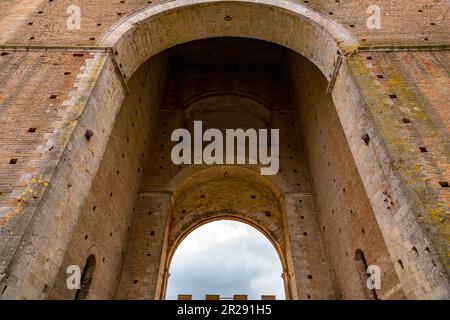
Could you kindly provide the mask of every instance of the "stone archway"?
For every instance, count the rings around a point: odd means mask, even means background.
[[[344,30],[330,19],[299,4],[286,1],[197,1],[173,2],[147,8],[120,22],[107,33],[99,44],[112,50],[110,54],[95,52],[83,70],[90,83],[78,83],[67,103],[74,111],[75,122],[68,118],[61,133],[70,137],[63,159],[58,165],[30,228],[30,232],[22,239],[23,243],[32,244],[38,253],[31,255],[19,250],[10,261],[7,297],[44,298],[49,294],[38,285],[32,286],[36,274],[41,274],[39,284],[58,286],[61,282],[65,264],[70,260],[66,253],[73,243],[82,242],[84,235],[78,239],[79,218],[88,211],[100,210],[92,202],[99,199],[100,188],[94,184],[98,176],[120,175],[119,170],[112,168],[105,174],[101,169],[107,167],[108,148],[113,130],[126,133],[125,129],[117,127],[116,123],[124,104],[134,105],[140,97],[127,95],[137,73],[150,70],[148,60],[164,50],[187,41],[216,37],[232,36],[265,40],[291,49],[306,58],[322,73],[328,88],[319,87],[331,94],[349,151],[359,171],[368,173],[360,185],[375,213],[376,221],[373,226],[380,227],[392,262],[401,256],[415,273],[414,278],[399,271],[400,283],[387,293],[388,297],[404,288],[408,298],[446,296],[445,275],[440,265],[435,266],[431,256],[417,257],[405,254],[406,249],[419,238],[428,243],[428,239],[417,225],[412,206],[402,189],[396,173],[385,166],[389,157],[382,142],[376,144],[375,149],[364,155],[361,151],[362,126],[370,132],[378,129],[372,118],[367,114],[357,85],[348,66],[344,65],[338,73],[344,55],[355,50],[358,44]],[[108,289],[107,296],[114,298],[122,267],[118,261],[124,256],[130,229],[135,212],[131,195],[139,192],[139,177],[117,191],[128,192],[131,201],[111,200],[111,203],[125,205],[123,226],[118,227],[117,247],[123,252],[115,258],[115,268],[104,267],[115,281]],[[336,297],[332,281],[324,275],[325,286],[315,284],[317,292],[325,291],[314,297],[329,298]],[[291,194],[284,205],[293,207],[306,197],[311,198],[311,194]],[[164,192],[165,202],[156,209],[160,212],[170,210],[171,192]],[[399,211],[410,219],[407,224],[392,218],[392,211]],[[398,205],[387,215],[384,203],[387,197]],[[84,138],[87,128],[94,128],[95,134],[88,145]],[[146,143],[147,130],[140,129],[139,143]],[[152,296],[133,289],[134,296],[148,298]],[[158,272],[152,281],[160,281],[164,276]],[[95,240],[105,243],[112,240],[107,237]],[[103,197],[112,197],[117,192],[110,192]],[[321,260],[323,256],[316,254],[316,259]],[[159,79],[153,79],[156,88]],[[301,298],[311,297],[305,293]],[[157,68],[165,69],[163,64]],[[336,81],[336,90],[332,90]],[[166,228],[164,222],[161,231]],[[112,230],[109,237],[113,238]]]
[[[260,273],[259,278],[263,277],[275,286],[268,287],[266,292],[262,292],[257,298],[268,295],[273,296],[277,299],[291,299],[290,292],[290,284],[288,280],[288,271],[284,256],[275,239],[265,230],[255,222],[240,216],[226,213],[222,214],[219,213],[213,217],[202,220],[183,233],[172,245],[169,252],[166,277],[162,295],[163,299],[174,299],[177,291],[173,289],[175,283],[181,283],[187,279],[179,275],[185,270],[192,270],[201,276],[190,284],[200,283],[204,281],[209,284],[213,284],[210,276],[205,276],[195,268],[179,268],[185,262],[185,258],[191,260],[189,264],[195,264],[202,269],[205,264],[205,269],[212,273],[214,278],[219,278],[222,284],[227,284],[236,276],[235,272],[240,272],[240,264],[242,263]],[[194,253],[199,259],[189,259],[191,254],[188,249],[197,247],[192,246],[193,238],[198,240],[199,236],[208,237],[212,244],[205,247],[206,251]],[[262,254],[258,251],[253,251],[244,240],[259,241],[260,245],[264,242],[266,251]],[[231,242],[221,240],[216,244],[216,236],[223,237],[230,237],[228,230],[233,234]],[[230,273],[228,268],[221,269],[222,264],[216,264],[218,260],[231,266],[236,271]],[[270,264],[255,263],[255,259],[269,260],[270,256]],[[228,256],[229,252],[226,248],[235,247],[237,243],[238,254],[234,251]],[[225,289],[221,286],[215,285],[214,296],[219,292]],[[205,293],[205,298],[211,291],[199,286]],[[211,265],[209,255],[216,255]],[[226,298],[224,291],[218,297]],[[246,231],[242,234],[238,233],[241,228]],[[239,287],[239,292],[248,292]],[[221,273],[227,269],[225,276]],[[218,233],[210,233],[213,229]],[[189,286],[185,286],[185,290],[189,290]],[[241,278],[247,280],[253,280],[258,277],[251,279]],[[251,300],[256,298],[250,295]],[[272,269],[278,269],[275,273]],[[228,294],[233,293],[228,290]],[[249,258],[251,255],[254,259]]]
[[[292,260],[292,255],[287,251],[289,247],[286,242],[288,239],[283,220],[285,216],[284,209],[281,205],[282,201],[282,196],[278,188],[254,171],[240,167],[226,166],[216,166],[211,168],[207,168],[195,173],[176,187],[173,199],[174,204],[171,210],[172,223],[167,234],[167,253],[163,253],[162,258],[165,262],[161,291],[156,293],[157,297],[164,297],[167,284],[167,273],[171,260],[176,249],[183,239],[191,232],[202,225],[216,220],[227,219],[243,222],[254,227],[267,237],[276,249],[283,267],[284,272],[283,276],[287,299],[292,298],[297,294],[295,280],[289,281],[291,275],[294,271],[288,269],[292,268],[292,262],[288,265],[287,260]],[[199,199],[203,199],[201,206],[196,205]],[[250,204],[257,201],[257,204]]]
[[[239,0],[235,1],[211,0],[187,0],[183,1],[171,2],[142,10],[118,23],[109,30],[99,42],[100,46],[113,47],[120,69],[125,79],[129,78],[141,65],[151,57],[164,50],[179,44],[195,40],[217,37],[242,37],[267,41],[286,47],[306,57],[316,65],[329,81],[335,74],[339,55],[349,53],[357,49],[358,44],[345,29],[328,17],[299,4],[288,1],[278,0]]]

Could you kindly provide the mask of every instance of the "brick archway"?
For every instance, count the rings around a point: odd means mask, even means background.
[[[156,292],[156,297],[162,299],[166,298],[170,267],[174,256],[179,246],[183,241],[187,237],[198,228],[199,228],[212,222],[226,220],[239,222],[250,226],[257,230],[269,241],[276,253],[282,268],[282,272],[281,277],[283,281],[283,285],[286,299],[293,299],[293,296],[296,295],[295,279],[290,275],[287,261],[284,241],[281,243],[276,239],[273,236],[267,229],[262,226],[260,221],[256,221],[241,214],[216,212],[214,213],[206,212],[200,215],[203,217],[197,221],[190,224],[190,227],[183,230],[174,230],[171,232],[181,232],[177,239],[172,239],[173,243],[169,243],[168,253],[165,267],[165,271],[161,280],[161,287],[157,287],[160,291]]]
[[[286,230],[285,215],[281,190],[266,178],[261,176],[253,170],[240,167],[226,166],[215,166],[210,168],[196,170],[189,177],[183,171],[178,175],[185,177],[176,187],[173,193],[173,204],[171,211],[172,223],[167,232],[167,247],[166,252],[162,254],[162,259],[165,260],[161,280],[161,285],[156,287],[161,291],[156,293],[156,297],[163,298],[167,287],[169,265],[177,247],[190,232],[203,225],[213,221],[226,219],[239,221],[251,225],[265,235],[275,248],[283,268],[283,276],[286,298],[291,299],[297,296],[295,273],[292,269],[293,263],[289,245],[288,230]],[[179,181],[180,177],[174,177],[169,185],[174,185],[174,181]],[[201,207],[197,205],[198,199],[202,199]],[[224,196],[223,191],[228,189],[233,191],[228,191]],[[257,202],[256,206],[250,203]]]
[[[358,171],[367,173],[359,186],[367,196],[376,218],[376,226],[380,228],[391,260],[403,262],[396,269],[401,282],[391,290],[395,293],[404,288],[408,298],[449,296],[446,271],[434,250],[428,255],[417,256],[409,253],[410,247],[433,248],[430,238],[417,221],[417,213],[427,208],[413,206],[416,199],[406,191],[400,173],[390,166],[393,157],[383,135],[378,135],[383,124],[374,120],[375,115],[366,105],[354,72],[359,65],[341,65],[345,54],[356,51],[358,44],[344,29],[327,17],[301,5],[287,1],[256,0],[252,1],[206,1],[196,0],[171,2],[144,9],[116,24],[99,43],[100,48],[87,60],[80,77],[65,103],[70,116],[61,120],[51,139],[60,142],[63,147],[53,156],[59,160],[45,172],[50,181],[43,183],[44,196],[40,199],[26,232],[8,242],[7,255],[1,270],[7,270],[7,276],[2,278],[4,298],[46,298],[49,293],[41,288],[52,287],[64,262],[66,252],[79,219],[86,207],[93,208],[90,197],[95,190],[93,184],[100,167],[119,113],[133,77],[148,60],[166,49],[188,41],[216,37],[231,36],[264,40],[289,48],[306,58],[320,71],[326,82],[323,92],[331,93],[331,98],[326,101],[335,103],[338,121],[343,126],[343,137]],[[368,131],[374,138],[367,153],[360,137]],[[95,134],[88,144],[85,140],[86,128],[95,128]],[[291,195],[286,204],[294,208],[297,200],[305,195]],[[30,245],[35,255],[18,248],[23,244]],[[405,264],[414,276],[401,270]],[[138,187],[133,185],[127,192],[134,193]],[[386,208],[385,201],[392,201],[393,207]],[[110,288],[108,295],[113,297],[116,291]],[[395,218],[398,212],[404,219]]]
[[[328,17],[300,4],[282,0],[234,0],[230,1],[216,0],[182,0],[144,9],[119,22],[108,31],[99,42],[100,46],[112,47],[122,74],[126,81],[146,61],[151,57],[166,49],[185,42],[202,39],[217,37],[242,37],[268,41],[289,48],[307,58],[317,66],[328,80],[333,77],[339,64],[338,57],[342,54],[346,54],[357,50],[358,42],[352,38],[345,29]]]

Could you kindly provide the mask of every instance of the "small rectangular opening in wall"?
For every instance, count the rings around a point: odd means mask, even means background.
[[[397,95],[395,94],[389,94],[389,97],[392,99],[397,99]]]
[[[28,132],[32,133],[36,132],[36,128],[30,128],[29,127]]]
[[[51,94],[50,99],[56,99],[57,97],[57,95],[52,95]]]
[[[424,153],[428,152],[427,148],[425,147],[419,147],[420,151]]]
[[[10,159],[9,165],[10,164],[16,164],[18,160],[19,159],[14,158]]]
[[[450,184],[446,181],[440,181],[439,183],[442,188],[449,188],[450,186]]]
[[[362,137],[362,139],[366,145],[368,145],[370,141],[370,137],[366,132]]]
[[[376,76],[380,79],[383,79],[384,77],[384,76],[380,74]]]
[[[85,55],[82,53],[74,53],[73,56],[76,57],[82,57]]]

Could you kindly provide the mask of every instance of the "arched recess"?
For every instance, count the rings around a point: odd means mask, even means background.
[[[357,261],[357,266],[358,272],[363,289],[367,299],[374,300],[378,300],[378,297],[375,289],[369,289],[367,285],[367,282],[370,274],[368,274],[368,268],[369,266],[363,251],[359,249],[358,248],[355,252],[355,261]]]
[[[167,270],[171,270],[174,258],[181,243],[193,233],[203,226],[207,225],[213,222],[221,221],[225,220],[239,222],[239,224],[243,224],[247,225],[253,229],[259,231],[258,236],[265,238],[266,243],[269,242],[272,250],[276,251],[276,257],[279,261],[271,261],[275,263],[278,262],[281,269],[281,276],[283,280],[283,286],[285,291],[285,297],[288,293],[288,284],[284,280],[286,279],[285,276],[284,271],[287,267],[286,262],[284,259],[284,255],[278,245],[275,239],[265,230],[259,225],[250,220],[237,216],[225,214],[211,218],[207,218],[193,226],[182,234],[171,247],[171,252],[169,252]],[[225,232],[220,229],[220,233],[222,234]],[[167,292],[163,293],[166,299]],[[167,283],[170,281],[169,276],[167,280],[166,278]],[[166,285],[165,290],[167,291],[168,285]]]
[[[84,300],[88,298],[89,290],[91,286],[93,279],[96,267],[96,258],[94,254],[90,254],[87,259],[81,276],[80,285],[80,289],[77,290],[75,296],[75,300]]]
[[[271,127],[271,120],[272,115],[270,109],[265,102],[251,94],[240,92],[235,92],[231,93],[227,92],[214,92],[214,93],[197,97],[185,103],[183,115],[186,123],[191,124],[196,120],[202,120],[206,127],[211,128],[225,129],[233,127],[246,129],[251,128],[258,129]],[[231,119],[225,123],[222,122],[224,118]]]
[[[265,235],[274,246],[282,263],[286,299],[296,298],[296,285],[295,274],[289,248],[288,232],[285,228],[285,215],[282,194],[279,187],[256,171],[243,167],[225,165],[193,170],[189,168],[174,177],[167,187],[173,194],[172,205],[170,216],[172,222],[166,236],[167,246],[162,255],[161,276],[155,297],[162,299],[166,292],[170,262],[177,247],[188,234],[200,226],[213,221],[226,219],[239,221],[251,225]]]

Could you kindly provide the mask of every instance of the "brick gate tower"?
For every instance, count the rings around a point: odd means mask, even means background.
[[[196,227],[218,219],[238,220],[256,227],[271,241],[280,256],[287,299],[449,299],[450,259],[450,78],[450,3],[445,0],[176,0],[172,1],[122,0],[5,0],[0,2],[0,299],[165,299],[170,261],[179,243]],[[266,133],[276,128],[280,136],[268,140],[279,149],[274,172],[267,173],[268,162],[261,161],[261,153],[245,154],[239,160],[226,156],[205,157],[205,152],[183,162],[174,161],[175,132],[194,133],[200,123],[203,133],[224,134],[230,129],[242,129],[251,145],[252,132]],[[71,287],[67,277],[79,270],[80,286]],[[381,282],[379,286],[366,285],[372,271]],[[204,134],[200,147],[208,145]]]

